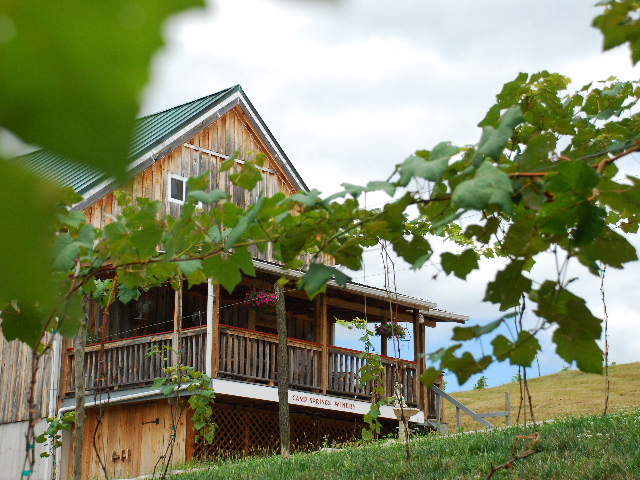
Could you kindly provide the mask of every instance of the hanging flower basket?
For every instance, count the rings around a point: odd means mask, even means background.
[[[250,291],[245,295],[243,302],[245,305],[252,309],[261,311],[270,310],[276,307],[276,300],[277,298],[276,293],[270,293],[260,290]]]
[[[394,324],[386,322],[382,322],[384,323],[374,325],[374,330],[377,336],[404,338],[406,335],[406,329],[398,324]]]

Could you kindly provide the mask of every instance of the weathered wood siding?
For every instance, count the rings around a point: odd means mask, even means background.
[[[172,174],[187,178],[200,175],[208,171],[211,189],[222,189],[230,193],[233,201],[240,206],[248,206],[256,201],[260,193],[270,197],[279,191],[291,195],[295,190],[294,185],[252,127],[240,109],[236,107],[186,142],[136,176],[128,184],[119,188],[137,197],[142,197],[161,201],[165,212],[174,216],[179,215],[181,207],[179,203],[169,201],[169,175]],[[241,166],[238,162],[229,172],[219,172],[220,165],[237,150],[239,154],[238,159],[254,159],[257,153],[264,153],[266,157],[262,181],[252,192],[247,192],[231,184],[228,175],[240,170]],[[97,227],[102,227],[110,221],[110,216],[117,214],[119,210],[114,193],[110,193],[84,210],[88,219]]]
[[[100,429],[97,434],[96,443],[106,465],[111,478],[132,478],[147,473],[152,473],[159,458],[164,455],[169,436],[173,433],[171,429],[172,408],[165,399],[160,401],[121,405],[113,405],[106,408]],[[83,444],[83,474],[85,478],[104,478],[93,447],[93,435],[97,419],[97,408],[92,408],[87,411],[87,419],[85,427],[85,440]],[[173,463],[183,463],[185,459],[185,452],[187,433],[186,414],[183,414],[176,430],[176,440],[172,459]],[[114,451],[119,458],[113,459]],[[124,450],[126,459],[121,458]],[[154,422],[157,418],[159,423],[144,423]]]
[[[256,202],[260,194],[269,197],[279,192],[290,195],[296,192],[296,186],[254,128],[240,107],[235,107],[181,145],[134,177],[129,183],[117,188],[136,197],[142,197],[162,202],[162,211],[175,217],[179,215],[182,208],[181,204],[169,200],[170,174],[186,178],[198,176],[208,171],[210,188],[226,190],[231,196],[231,200],[239,206],[246,207]],[[239,151],[238,160],[253,160],[259,152],[264,154],[263,179],[252,191],[248,192],[232,184],[229,179],[229,175],[238,172],[243,166],[236,161],[234,168],[226,172],[218,172],[225,159]],[[111,192],[83,210],[89,221],[95,226],[101,228],[110,222],[112,217],[120,213],[115,194]],[[256,245],[250,247],[253,258],[274,262],[272,247],[268,245],[265,252],[260,252]],[[335,265],[334,258],[321,253],[320,261],[328,265]],[[203,206],[208,212],[209,206]]]
[[[23,421],[28,419],[28,407],[27,402],[30,388],[32,360],[32,350],[25,344],[18,341],[7,342],[0,329],[0,424]],[[46,355],[41,358],[35,386],[35,395],[37,414],[39,418],[45,418],[48,414],[49,393],[51,386],[52,375],[50,355]]]

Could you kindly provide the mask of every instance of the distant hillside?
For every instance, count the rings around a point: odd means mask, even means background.
[[[576,371],[568,371],[555,374],[529,379],[529,387],[534,406],[534,413],[536,420],[552,419],[564,414],[600,413],[604,410],[605,394],[605,377]],[[609,406],[611,412],[625,407],[640,407],[640,363],[609,366],[611,386]],[[481,413],[504,410],[504,392],[509,391],[511,396],[512,423],[516,422],[520,400],[520,389],[518,381],[488,389],[452,393],[451,395],[476,412]],[[456,432],[455,407],[445,400],[445,421],[449,423],[449,432]],[[483,428],[480,424],[461,412],[461,422],[465,431]],[[496,426],[504,425],[504,418],[487,419]],[[526,418],[530,418],[529,411]]]

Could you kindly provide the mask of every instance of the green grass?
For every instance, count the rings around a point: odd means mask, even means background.
[[[576,371],[568,371],[555,374],[531,378],[533,368],[529,370],[529,386],[533,401],[536,420],[552,419],[564,415],[596,414],[603,412],[605,401],[605,378],[601,375],[589,374]],[[611,387],[609,405],[610,412],[623,408],[633,408],[640,405],[640,362],[610,366],[610,377]],[[478,413],[500,411],[504,410],[504,392],[509,391],[511,395],[511,403],[512,423],[516,423],[520,398],[519,383],[513,382],[508,384],[486,389],[452,393],[453,397]],[[448,422],[450,431],[456,431],[455,407],[448,402],[444,402],[444,421]],[[485,428],[463,412],[461,416],[462,427],[467,431]],[[505,426],[504,417],[488,419],[496,426]],[[491,377],[488,382],[491,386]],[[520,423],[524,420],[521,416]]]
[[[382,442],[363,447],[351,447],[341,451],[297,454],[286,460],[279,457],[257,458],[206,465],[207,470],[183,474],[176,478],[180,480],[253,479],[259,480],[284,479],[326,480],[331,479],[355,480],[368,479],[434,479],[485,478],[493,465],[501,464],[509,459],[516,434],[524,433],[513,428],[447,437],[430,436],[412,440],[412,462],[406,462],[404,446],[396,443],[387,445]],[[516,463],[515,467],[518,477],[524,479],[640,479],[640,409],[619,411],[606,417],[595,415],[563,419],[539,426],[541,452]],[[512,472],[500,471],[493,478],[514,478]]]

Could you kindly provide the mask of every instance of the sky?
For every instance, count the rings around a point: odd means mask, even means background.
[[[614,75],[624,79],[638,79],[638,70],[632,67],[627,48],[601,53],[601,35],[589,25],[599,10],[583,0],[454,0],[446,2],[427,0],[341,0],[219,0],[209,3],[206,10],[183,14],[166,23],[167,47],[154,59],[152,81],[145,93],[142,114],[152,113],[240,84],[309,187],[329,194],[338,190],[341,183],[363,184],[371,180],[386,179],[396,165],[417,149],[429,149],[444,140],[459,145],[476,143],[481,133],[477,126],[503,85],[521,72],[556,71],[572,78],[576,87]],[[495,306],[482,301],[486,283],[501,266],[501,261],[487,261],[465,281],[441,273],[432,262],[416,273],[400,262],[396,262],[397,291],[436,302],[441,309],[471,316],[470,324],[484,323],[500,316]],[[636,262],[622,271],[609,268],[605,275],[605,297],[610,323],[610,361],[620,363],[640,361],[640,318],[633,293],[640,282],[638,266]],[[600,279],[576,270],[577,280],[571,284],[575,292],[584,296],[593,312],[602,318]],[[366,277],[359,271],[353,280],[381,287],[383,282],[380,250],[366,252]],[[541,374],[557,372],[566,364],[555,355],[549,332],[542,333],[543,352],[537,357]],[[449,344],[451,325],[427,330],[428,352]],[[490,368],[485,374],[491,387],[507,382],[518,370],[502,364]],[[341,330],[337,339],[345,346],[357,347],[354,335]],[[552,258],[542,258],[536,268],[541,272],[554,267]],[[475,343],[469,347],[475,352],[490,352],[492,346]],[[380,205],[386,198],[368,197],[367,206]],[[627,169],[638,169],[640,159],[627,159]],[[447,378],[449,390],[460,389],[454,378]],[[531,326],[537,321],[529,310],[524,318]],[[403,356],[412,351],[411,342],[405,342]],[[477,379],[476,375],[461,389],[469,389]],[[537,363],[530,374],[538,375]]]

